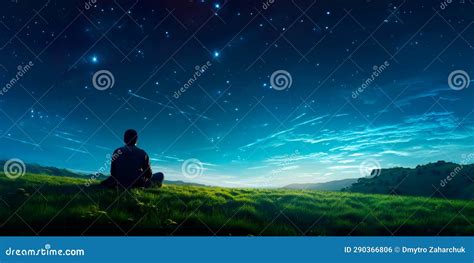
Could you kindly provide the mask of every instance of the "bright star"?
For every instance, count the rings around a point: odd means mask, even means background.
[[[215,3],[214,6],[217,10],[218,9],[220,8],[220,4],[219,3]]]
[[[93,56],[91,60],[93,63],[97,63],[98,61],[98,57],[97,56]]]
[[[214,57],[216,58],[220,56],[220,53],[217,51],[216,50],[213,54]]]

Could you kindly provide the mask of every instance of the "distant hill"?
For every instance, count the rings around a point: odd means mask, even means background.
[[[416,196],[430,196],[442,198],[469,199],[474,199],[474,164],[464,165],[442,161],[435,162],[424,165],[420,165],[415,168],[398,168],[382,169],[378,171],[371,172],[376,175],[369,178],[361,178],[355,183],[347,187],[342,191],[351,192],[367,193],[378,194],[411,195]]]
[[[292,184],[282,187],[286,189],[299,189],[331,191],[357,192],[361,193],[399,195],[426,196],[455,199],[474,199],[474,164],[464,165],[442,161],[435,162],[424,165],[420,165],[415,168],[391,168],[372,171],[371,176],[363,178],[353,179],[345,179],[322,183],[306,184]],[[86,179],[93,175],[80,174],[67,169],[30,164],[26,164],[26,172],[34,174],[43,174],[52,176],[80,178]],[[205,185],[181,181],[171,181],[165,179],[165,184],[184,186],[207,186]],[[0,159],[0,167],[3,167],[6,161]],[[101,180],[108,176],[102,174],[97,178]]]
[[[36,174],[44,174],[57,176],[70,177],[77,177],[84,178],[84,175],[79,174],[66,169],[58,168],[54,167],[42,166],[38,164],[35,164],[25,163],[26,172]],[[0,160],[0,167],[3,169],[4,166],[7,161],[5,160]]]
[[[74,172],[67,169],[61,168],[52,167],[44,166],[37,164],[25,163],[26,171],[27,173],[36,174],[43,174],[53,176],[66,177],[81,178],[85,179],[86,178],[93,178],[91,177],[97,178],[98,181],[102,180],[109,176],[104,174],[99,173],[95,175],[91,174],[83,174]],[[206,185],[195,183],[186,182],[178,180],[174,181],[165,179],[165,184],[196,186],[206,186]],[[6,160],[0,160],[0,167],[4,167]]]
[[[328,182],[320,183],[297,184],[291,184],[283,187],[283,188],[288,189],[303,189],[312,190],[333,191],[340,191],[340,190],[349,186],[357,182],[357,178],[351,179],[353,178],[349,179],[345,179],[332,181]]]

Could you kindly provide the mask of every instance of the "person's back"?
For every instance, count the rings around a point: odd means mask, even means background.
[[[102,182],[101,185],[107,187],[117,187],[117,186],[126,188],[137,187],[145,187],[156,186],[161,187],[165,176],[160,172],[153,174],[150,165],[148,156],[146,152],[136,146],[138,139],[138,135],[136,131],[132,129],[130,129],[125,132],[124,137],[125,146],[119,148],[114,151],[111,162],[111,176]]]
[[[142,183],[144,178],[151,178],[151,170],[149,164],[149,160],[148,156],[145,151],[139,148],[134,145],[126,145],[115,150],[113,155],[114,157],[112,161],[111,170],[111,175],[118,183],[124,187],[128,188]]]

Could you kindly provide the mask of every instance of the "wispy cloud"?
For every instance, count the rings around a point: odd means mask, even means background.
[[[82,150],[69,147],[63,146],[59,146],[60,148],[68,150],[73,152],[86,154],[90,154],[89,152]]]
[[[208,116],[195,112],[196,109],[194,107],[190,107],[194,112],[185,111],[181,109],[174,107],[172,103],[170,103],[166,104],[161,102],[150,99],[132,92],[127,93],[133,97],[138,99],[152,103],[174,111],[182,114],[192,116],[196,116],[202,118],[202,119],[211,120]]]
[[[254,160],[250,170],[259,169],[260,173],[264,174],[269,172],[266,167],[259,164],[264,163],[280,172],[278,182],[283,182],[295,177],[306,178],[307,182],[325,180],[332,180],[350,177],[360,177],[359,167],[365,160],[376,159],[384,167],[391,165],[399,165],[401,161],[407,166],[425,163],[430,160],[446,159],[445,153],[462,150],[459,145],[468,145],[474,138],[470,131],[474,130],[474,124],[469,120],[465,120],[463,129],[455,129],[461,121],[453,112],[430,111],[424,114],[416,114],[410,115],[395,123],[369,127],[361,125],[353,126],[347,126],[343,129],[329,129],[327,126],[323,132],[308,133],[311,129],[316,130],[312,125],[326,116],[310,118],[306,115],[299,118],[299,122],[287,128],[258,139],[240,148],[245,150],[267,148],[267,153],[280,153],[270,157]],[[310,176],[313,172],[320,172],[318,175]],[[281,173],[281,171],[288,171],[288,173]],[[294,149],[298,149],[296,155]]]

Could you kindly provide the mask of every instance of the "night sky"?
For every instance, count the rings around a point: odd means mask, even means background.
[[[111,152],[122,145],[122,133],[130,127],[139,131],[139,146],[149,153],[154,172],[163,171],[168,178],[222,186],[261,187],[279,186],[291,183],[310,183],[365,176],[371,168],[400,166],[409,167],[436,161],[474,162],[465,158],[474,150],[473,80],[474,76],[474,4],[469,1],[288,1],[190,1],[18,1],[3,1],[0,18],[0,159],[19,158],[25,162],[62,167],[89,173],[107,167]]]

